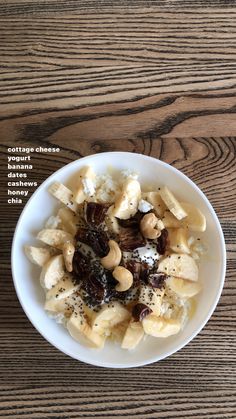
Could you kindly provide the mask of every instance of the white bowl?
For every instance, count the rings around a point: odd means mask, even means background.
[[[15,232],[12,248],[12,272],[16,291],[21,304],[30,321],[47,341],[66,354],[74,358],[87,363],[99,366],[117,368],[124,368],[142,366],[163,359],[181,349],[199,333],[211,316],[219,299],[223,287],[226,264],[226,255],[224,239],[221,227],[217,217],[211,205],[201,190],[187,177],[176,169],[165,163],[153,158],[138,154],[122,152],[109,152],[89,156],[73,162],[60,169],[48,178],[35,192],[25,206],[19,219]],[[44,292],[39,283],[40,269],[29,262],[24,253],[23,245],[37,243],[35,237],[38,231],[43,228],[44,222],[50,215],[55,214],[58,203],[48,192],[49,185],[56,180],[69,185],[73,180],[73,176],[83,165],[92,165],[97,173],[104,173],[107,167],[111,165],[119,170],[130,169],[139,173],[141,182],[145,184],[167,185],[181,200],[185,200],[194,204],[205,214],[207,222],[207,229],[205,233],[201,233],[207,243],[209,250],[207,256],[203,258],[200,268],[200,277],[203,284],[203,289],[197,299],[197,305],[195,315],[188,322],[183,331],[178,334],[165,339],[160,339],[149,337],[133,351],[122,350],[118,345],[108,342],[103,350],[90,349],[81,345],[72,338],[64,327],[48,317],[44,309]]]

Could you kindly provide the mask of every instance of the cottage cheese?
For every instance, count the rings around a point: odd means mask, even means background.
[[[95,194],[95,185],[93,181],[89,178],[85,177],[86,178],[82,179],[83,189],[85,194],[91,197],[92,196]]]
[[[153,205],[152,205],[147,201],[143,199],[142,199],[139,201],[138,210],[141,212],[145,213],[151,210],[152,208],[153,210]]]
[[[123,252],[123,256],[125,260],[128,260],[133,259],[137,261],[140,261],[145,262],[151,267],[154,265],[157,260],[159,260],[160,256],[157,252],[156,245],[154,244],[148,243],[147,245],[136,249],[134,252]]]
[[[96,182],[96,198],[99,202],[103,202],[107,203],[111,202],[111,203],[115,201],[116,196],[120,191],[120,186],[118,182],[113,179],[110,175],[101,175],[97,177]]]

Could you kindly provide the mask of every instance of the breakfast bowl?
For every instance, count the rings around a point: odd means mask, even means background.
[[[226,255],[224,239],[221,227],[213,208],[204,194],[190,179],[181,172],[168,164],[154,158],[143,155],[125,152],[107,152],[82,158],[67,165],[57,171],[41,184],[26,204],[18,221],[15,231],[12,247],[11,259],[13,280],[18,298],[25,313],[33,325],[44,338],[55,347],[65,354],[80,361],[97,366],[115,368],[126,368],[142,366],[164,359],[182,348],[192,340],[201,330],[210,318],[216,306],[221,294],[224,282],[226,263]],[[199,276],[202,290],[194,297],[194,308],[191,315],[181,331],[165,338],[158,338],[151,336],[146,336],[136,348],[131,350],[126,350],[111,340],[107,340],[103,349],[92,349],[73,339],[63,324],[56,323],[47,313],[44,308],[45,298],[45,293],[39,281],[40,273],[40,267],[30,263],[25,254],[24,248],[26,244],[34,246],[37,242],[36,237],[38,232],[44,228],[46,220],[58,212],[58,201],[47,192],[54,182],[60,182],[72,190],[78,181],[76,173],[86,166],[91,166],[98,176],[107,172],[118,173],[122,171],[131,171],[138,174],[139,183],[148,191],[160,189],[164,186],[169,188],[180,201],[186,201],[197,207],[205,217],[206,223],[206,230],[197,234],[195,238],[202,241],[207,250],[201,258],[199,265]]]

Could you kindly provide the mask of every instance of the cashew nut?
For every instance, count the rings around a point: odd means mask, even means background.
[[[160,223],[161,220],[158,220],[154,213],[149,213],[145,215],[144,216],[141,220],[140,225],[140,229],[143,236],[148,239],[155,239],[160,236],[161,232],[162,226]]]
[[[65,263],[66,268],[68,272],[72,272],[73,268],[72,264],[73,258],[75,252],[75,248],[73,244],[73,243],[69,242],[65,242],[63,246],[63,255]]]
[[[109,240],[108,244],[110,249],[108,254],[100,260],[103,267],[110,270],[116,268],[114,267],[118,266],[121,260],[122,254],[118,244],[113,240]]]
[[[117,266],[112,273],[113,277],[120,283],[116,285],[115,289],[120,292],[126,291],[127,290],[132,286],[133,282],[133,276],[131,272],[127,269],[122,266]]]

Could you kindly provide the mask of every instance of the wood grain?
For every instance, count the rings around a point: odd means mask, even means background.
[[[42,140],[48,138],[66,140],[70,138],[85,140],[156,138],[161,135],[169,137],[188,136],[227,136],[236,134],[235,102],[236,80],[236,10],[234,2],[226,1],[128,1],[115,2],[103,1],[20,1],[0,2],[0,54],[1,58],[0,75],[0,137],[13,141],[31,138]]]
[[[236,9],[234,0],[131,0],[127,1],[95,0],[10,0],[0,2],[0,186],[1,190],[0,225],[1,282],[0,295],[0,419],[53,419],[93,418],[236,419],[236,341],[235,337],[236,319],[236,216],[235,212],[236,198]],[[211,201],[221,221],[227,245],[227,277],[221,299],[211,319],[201,333],[188,345],[170,358],[149,366],[127,370],[112,370],[89,366],[68,358],[49,345],[32,326],[24,314],[16,297],[12,281],[10,265],[10,249],[15,226],[24,205],[8,206],[6,202],[7,181],[6,174],[7,146],[50,145],[60,146],[60,155],[36,154],[32,156],[34,167],[31,177],[40,184],[53,172],[71,161],[89,154],[115,150],[136,152],[156,157],[173,165],[195,181]]]

